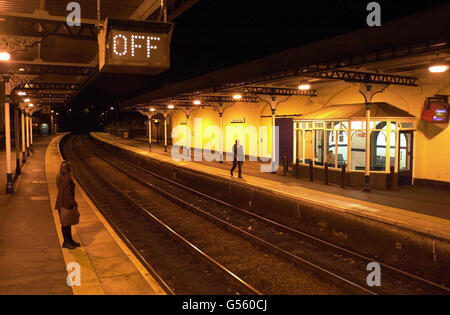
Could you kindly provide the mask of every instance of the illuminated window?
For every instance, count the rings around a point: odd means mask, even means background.
[[[366,141],[366,133],[363,131],[356,131],[352,133],[351,142],[351,170],[361,171],[365,169],[365,163]]]
[[[315,165],[324,165],[324,130],[315,130],[314,133],[314,157]]]

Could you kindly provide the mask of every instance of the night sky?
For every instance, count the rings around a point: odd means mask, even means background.
[[[172,43],[172,66],[170,70],[158,76],[102,75],[74,100],[74,111],[93,105],[99,109],[157,88],[162,85],[187,79],[281,51],[319,40],[367,27],[366,20],[367,15],[366,6],[371,1],[351,0],[282,1],[277,0],[201,0],[195,6],[176,19]],[[448,4],[449,0],[422,0],[418,1],[396,0],[379,1],[382,9],[382,23],[406,16],[438,6]],[[68,121],[73,121],[73,117]]]

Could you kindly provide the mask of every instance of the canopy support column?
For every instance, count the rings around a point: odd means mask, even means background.
[[[20,109],[21,115],[21,128],[22,146],[22,163],[26,163],[26,153],[25,134],[25,117],[24,110],[22,107],[22,103],[21,105],[21,111]]]
[[[164,151],[167,152],[168,141],[167,136],[167,119],[168,119],[167,115],[164,114],[164,144],[165,148]]]
[[[14,123],[15,137],[15,141],[16,161],[16,169],[15,174],[20,176],[21,172],[20,151],[19,136],[20,132],[19,125],[19,109],[17,104],[15,104],[14,107]]]
[[[371,192],[370,183],[370,160],[371,154],[370,145],[371,129],[370,125],[371,109],[371,103],[374,96],[379,93],[381,93],[390,85],[375,84],[371,84],[361,83],[360,86],[359,91],[363,96],[365,100],[366,108],[365,118],[366,124],[366,132],[365,165],[365,171],[364,192]]]
[[[366,120],[366,140],[365,161],[365,172],[364,191],[366,192],[370,192],[370,159],[371,155],[370,138],[370,118],[371,112],[370,103],[366,103],[366,116],[365,114]]]
[[[31,153],[35,152],[33,150],[33,113],[34,112],[30,111],[29,116],[30,116],[29,120],[30,126],[30,151]]]
[[[6,194],[12,194],[14,191],[12,178],[11,151],[11,140],[10,117],[10,105],[9,100],[5,99],[7,98],[6,86],[9,81],[10,77],[4,74],[2,77],[0,89],[0,103],[4,104],[5,116],[5,135],[6,157],[6,175],[7,179],[6,184]]]
[[[271,174],[275,174],[278,168],[279,164],[278,156],[279,146],[279,141],[278,130],[276,126],[276,110],[279,104],[288,101],[293,95],[284,96],[286,97],[277,100],[277,95],[254,95],[259,99],[269,105],[271,110],[271,169]]]
[[[25,116],[26,134],[26,149],[27,153],[26,154],[28,158],[30,155],[30,145],[29,128],[29,119],[28,108],[26,108],[25,111]]]

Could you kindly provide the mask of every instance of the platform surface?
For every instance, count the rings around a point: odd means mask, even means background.
[[[34,142],[34,151],[33,155],[24,166],[22,172],[15,185],[15,195],[5,195],[6,175],[3,167],[0,174],[0,199],[2,203],[0,209],[0,294],[72,294],[72,290],[66,283],[67,273],[60,242],[57,235],[50,206],[44,167],[45,150],[52,137],[47,137]],[[2,167],[4,164],[5,154],[3,151],[0,155]]]
[[[343,189],[339,186],[325,185],[318,183],[312,183],[306,180],[298,179],[277,174],[261,173],[259,162],[245,162],[243,170],[244,179],[231,178],[229,172],[231,162],[220,163],[216,162],[175,162],[170,155],[170,148],[164,153],[164,147],[153,144],[150,153],[148,142],[137,139],[126,139],[101,132],[92,132],[92,136],[100,140],[134,152],[140,154],[201,172],[218,176],[228,180],[237,181],[252,186],[256,186],[280,194],[343,212],[398,226],[450,240],[450,195],[448,191],[414,188],[403,189],[398,191],[374,191],[370,193],[365,193],[360,190],[349,188]]]
[[[78,184],[76,188],[76,199],[79,205],[80,216],[80,224],[72,228],[73,238],[81,243],[82,247],[72,250],[61,248],[62,238],[58,214],[53,208],[57,196],[56,177],[62,159],[57,146],[62,135],[43,137],[35,142],[33,155],[24,166],[22,174],[17,181],[17,189],[14,195],[4,195],[5,174],[1,173],[0,214],[0,294],[94,294],[98,295],[107,294],[165,294],[161,288],[124,244],[94,206]],[[69,272],[67,266],[73,262],[79,263],[81,271],[81,286],[67,286],[67,279]],[[4,157],[0,151],[0,157]]]

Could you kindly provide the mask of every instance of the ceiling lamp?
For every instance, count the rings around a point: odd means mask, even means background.
[[[303,83],[299,85],[298,88],[298,89],[303,91],[307,90],[310,90],[311,89],[311,85],[308,83]]]
[[[194,100],[193,103],[195,105],[201,105],[201,101],[199,100]]]
[[[27,93],[23,91],[19,91],[18,93],[17,91],[17,95],[21,96],[25,96],[26,94]]]
[[[0,61],[9,61],[11,57],[9,53],[7,52],[0,52]]]
[[[26,103],[29,103],[31,100],[28,98],[24,99],[25,104]]]
[[[439,54],[437,51],[436,56],[436,58],[432,61],[429,67],[429,71],[432,73],[441,73],[446,72],[449,68],[449,66],[446,61],[445,58],[439,58]]]
[[[176,107],[172,104],[170,104],[166,107],[168,107],[168,109],[173,109]]]
[[[240,94],[235,94],[234,96],[233,94],[233,99],[236,100],[241,100],[242,99],[242,95]]]
[[[34,104],[31,103],[27,106],[31,107],[34,107]]]
[[[151,112],[155,112],[157,110],[154,108],[150,108],[150,109]]]

